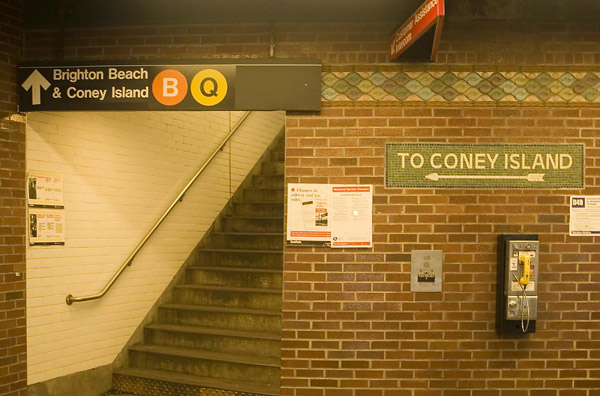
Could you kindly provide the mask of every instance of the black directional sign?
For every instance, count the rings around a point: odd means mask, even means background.
[[[103,64],[74,63],[64,64],[23,64],[18,70],[19,110],[23,112],[35,111],[88,110],[279,110],[320,111],[321,64],[317,61],[280,61],[268,60],[238,63],[224,62],[197,63],[179,62],[171,64],[131,63]]]

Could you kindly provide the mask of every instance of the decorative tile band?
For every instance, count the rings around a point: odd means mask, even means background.
[[[403,105],[434,104],[438,105],[551,106],[600,106],[600,71],[561,71],[557,70],[537,71],[512,71],[444,70],[439,68],[427,70],[394,69],[390,67],[373,70],[337,70],[333,67],[322,72],[322,100],[324,106],[357,105]]]

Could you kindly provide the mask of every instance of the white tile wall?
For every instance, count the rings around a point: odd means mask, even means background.
[[[232,191],[236,189],[283,126],[284,114],[280,112],[253,112],[234,136],[230,147],[221,152],[166,220],[105,297],[95,301],[65,305],[66,294],[85,295],[101,290],[125,259],[229,130],[229,112],[55,112],[57,113],[29,113],[27,135],[27,169],[63,174],[66,223],[66,242],[64,246],[36,246],[27,248],[27,293],[28,383],[34,383],[112,363],[142,319],[229,199],[229,148],[232,155]],[[232,126],[241,116],[243,112],[231,112]]]

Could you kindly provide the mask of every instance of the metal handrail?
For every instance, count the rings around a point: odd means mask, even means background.
[[[240,119],[228,134],[187,184],[177,197],[136,247],[102,290],[96,294],[78,297],[74,297],[71,293],[66,298],[66,302],[69,306],[75,302],[83,302],[98,299],[105,295],[110,288],[124,271],[126,267],[131,265],[134,258],[139,251],[158,227],[172,210],[183,198],[185,194],[191,186],[219,152],[221,151],[233,135],[249,115],[251,111],[247,111]]]

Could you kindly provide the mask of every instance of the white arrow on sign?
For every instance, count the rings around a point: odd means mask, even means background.
[[[545,174],[541,173],[531,173],[527,175],[518,176],[510,175],[440,175],[437,173],[432,173],[425,176],[428,180],[438,181],[442,179],[479,179],[483,180],[487,179],[504,180],[526,180],[530,182],[543,182]]]
[[[24,82],[21,86],[27,91],[32,90],[32,105],[37,105],[41,104],[41,89],[46,90],[50,87],[50,83],[36,68],[31,74]]]

